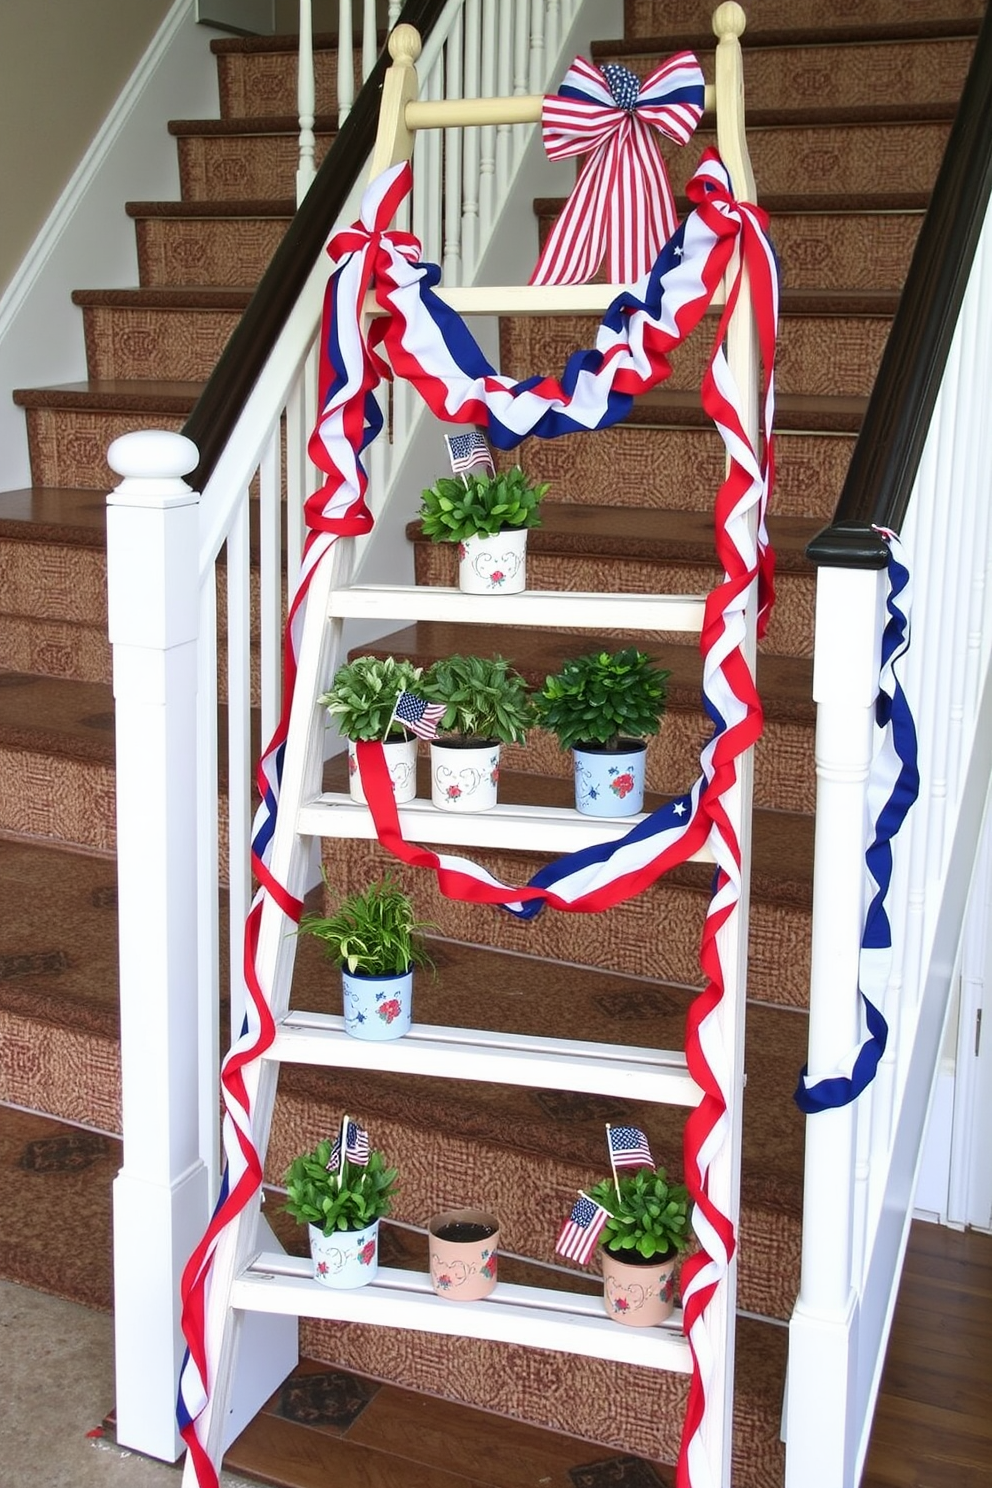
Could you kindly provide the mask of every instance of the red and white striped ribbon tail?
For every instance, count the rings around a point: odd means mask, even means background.
[[[684,146],[695,129],[703,110],[704,84],[698,61],[691,52],[680,53],[663,62],[641,85],[633,108],[618,107],[602,71],[580,57],[570,66],[558,94],[545,97],[541,112],[545,151],[551,160],[587,154],[578,179],[549,235],[529,282],[536,285],[581,283],[591,279],[606,256],[608,281],[617,284],[635,282],[647,272],[677,225],[677,212],[667,172],[656,138],[658,132]]]

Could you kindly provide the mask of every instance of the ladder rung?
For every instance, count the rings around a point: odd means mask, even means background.
[[[671,595],[609,594],[551,591],[526,591],[518,595],[500,594],[473,595],[445,587],[368,585],[344,587],[331,592],[328,608],[330,617],[449,621],[467,624],[638,630],[699,633],[703,624],[705,595]]]
[[[490,810],[475,813],[440,810],[424,797],[400,806],[398,816],[404,839],[467,848],[502,848],[519,851],[568,852],[616,840],[645,818],[644,813],[624,818],[594,818],[568,808],[498,804]],[[353,803],[347,794],[327,792],[299,810],[296,829],[304,835],[371,840],[378,836],[368,808]],[[713,862],[708,846],[688,859],[695,862]]]
[[[687,1343],[681,1332],[681,1312],[677,1310],[666,1324],[653,1329],[620,1326],[605,1314],[600,1297],[499,1283],[487,1299],[477,1302],[458,1302],[433,1294],[428,1274],[382,1267],[372,1284],[351,1290],[333,1290],[313,1280],[311,1260],[277,1253],[262,1253],[232,1285],[231,1306],[247,1310],[355,1322],[478,1338],[590,1356],[683,1373],[691,1372],[691,1359]]]
[[[578,285],[542,286],[518,285],[484,285],[438,288],[436,292],[439,299],[463,316],[480,314],[544,316],[557,315],[594,315],[601,318],[617,296],[630,286],[606,283]],[[385,313],[373,294],[368,292],[362,310],[367,317],[377,317]],[[721,282],[710,301],[713,308],[724,305],[727,291]]]
[[[342,1016],[294,1010],[279,1022],[275,1040],[264,1057],[288,1062],[443,1077],[594,1093],[634,1100],[686,1106],[696,1106],[703,1094],[688,1072],[683,1052],[451,1027],[416,1024],[402,1038],[390,1040],[360,1040],[346,1033]]]

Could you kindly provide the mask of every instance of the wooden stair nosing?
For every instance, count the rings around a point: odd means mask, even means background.
[[[129,379],[91,379],[84,382],[61,384],[43,388],[13,389],[12,398],[17,405],[26,409],[51,409],[113,411],[155,414],[161,412],[175,416],[189,413],[202,393],[203,382]]]
[[[260,115],[247,118],[223,119],[173,119],[168,122],[168,132],[176,138],[198,137],[245,138],[278,135],[299,136],[299,118],[292,115]],[[336,135],[338,128],[337,115],[317,114],[312,127],[315,135],[323,137]]]
[[[800,46],[888,43],[967,38],[977,36],[982,21],[976,16],[881,22],[852,25],[762,29],[759,12],[748,14],[748,26],[741,40],[746,75],[748,50]],[[704,31],[674,32],[661,35],[593,41],[590,48],[592,58],[623,56],[664,56],[680,50],[711,52],[714,42],[713,35]]]
[[[124,205],[126,214],[133,219],[185,219],[208,220],[293,218],[297,206],[292,198],[285,199],[207,200],[151,201],[141,200],[127,201]]]
[[[244,311],[255,292],[250,287],[204,286],[184,284],[180,286],[132,287],[113,289],[76,289],[71,292],[72,303],[81,308],[150,309],[177,312],[203,311],[210,312]]]

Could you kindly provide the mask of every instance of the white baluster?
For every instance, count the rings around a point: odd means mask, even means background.
[[[201,1152],[209,1170],[212,1202],[220,1187],[219,1073],[221,1053],[220,1011],[220,972],[221,950],[219,827],[220,813],[218,755],[218,652],[216,568],[212,567],[207,582],[200,582],[200,608],[197,662],[198,685],[197,696],[196,778],[198,923],[197,928],[198,1021]],[[228,915],[228,937],[239,935],[239,927],[231,927]]]
[[[278,721],[281,707],[282,637],[283,621],[282,580],[283,575],[282,520],[283,513],[280,426],[278,422],[264,452],[260,466],[260,554],[259,577],[260,653],[259,674],[262,738],[266,741],[271,738]]]
[[[352,0],[339,0],[337,66],[338,128],[343,125],[354,103],[354,52]]]
[[[402,10],[402,0],[390,0],[388,8],[388,25],[389,29],[393,28],[397,22]]]
[[[446,286],[450,288],[461,284],[462,255],[460,234],[461,220],[461,163],[462,133],[460,129],[451,128],[444,131],[444,226],[443,279]],[[448,99],[462,97],[462,20],[460,12],[452,26],[445,50],[445,88]]]
[[[536,94],[545,92],[545,21],[544,0],[531,0],[530,36],[529,41],[529,83],[528,92]]]
[[[530,0],[515,0],[514,9],[513,54],[513,96],[526,95],[529,91],[529,53],[530,27],[529,22]]]
[[[363,13],[362,54],[362,78],[363,82],[368,78],[376,62],[379,50],[376,11],[376,0],[364,0]]]
[[[227,616],[227,762],[228,882],[231,926],[244,925],[250,901],[250,833],[252,768],[250,674],[250,597],[249,586],[250,552],[247,489],[243,491],[240,508],[231,525],[226,546]],[[231,936],[229,961],[232,1042],[240,1033],[244,1018],[246,994],[243,972],[243,948],[236,933]]]
[[[562,24],[561,7],[559,0],[547,0],[545,11],[545,36],[548,58],[552,60],[557,57],[560,45],[561,29]],[[546,87],[546,79],[538,82],[538,91],[553,92],[555,84],[553,80]]]
[[[511,90],[512,69],[513,10],[505,0],[499,6],[499,21],[497,54],[498,64],[497,96],[508,96]],[[501,202],[507,189],[511,166],[512,142],[512,125],[499,123],[496,127],[496,199]]]
[[[462,217],[461,222],[462,240],[463,278],[469,283],[477,262],[479,237],[480,133],[478,126],[462,130]],[[463,96],[469,98],[479,98],[481,67],[480,0],[466,0],[463,10],[464,30],[464,55]]]
[[[171,1462],[181,1449],[174,1413],[175,1387],[183,1356],[178,1321],[180,1276],[187,1257],[202,1233],[209,1213],[208,1171],[200,1152],[197,1029],[196,723],[198,598],[198,497],[182,478],[197,465],[197,448],[180,435],[150,431],[122,436],[109,447],[109,465],[124,478],[107,500],[109,628],[114,660],[122,1082],[124,1162],[113,1187],[117,1437],[120,1443]]]
[[[487,242],[492,226],[494,208],[496,129],[494,125],[486,125],[480,131],[479,183],[479,207],[480,235],[482,242]],[[481,95],[486,98],[496,96],[497,19],[496,0],[484,0],[482,26]]]
[[[311,0],[300,0],[299,13],[299,49],[297,94],[299,123],[299,162],[296,177],[296,199],[298,207],[304,198],[315,175],[315,83]]]

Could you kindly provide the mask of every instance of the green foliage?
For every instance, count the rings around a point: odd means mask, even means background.
[[[533,707],[524,678],[503,659],[457,655],[439,659],[430,666],[420,683],[420,694],[431,701],[446,704],[446,711],[440,722],[440,729],[445,732],[508,743],[522,743],[534,718]]]
[[[299,925],[299,933],[313,935],[323,943],[328,956],[352,973],[370,976],[404,973],[413,966],[434,968],[422,934],[430,926],[416,921],[411,901],[392,877],[387,877],[363,891],[347,897],[332,916],[313,912],[303,915]]]
[[[495,475],[475,474],[440,478],[433,486],[423,491],[420,515],[424,535],[434,542],[459,541],[475,535],[492,535],[506,529],[532,528],[540,525],[539,504],[549,488],[547,484],[531,485],[519,465]]]
[[[365,1168],[344,1161],[340,1174],[327,1171],[333,1144],[330,1138],[319,1142],[314,1151],[296,1156],[284,1176],[288,1196],[283,1208],[300,1223],[317,1225],[328,1236],[337,1231],[360,1230],[390,1212],[392,1197],[396,1190],[397,1169],[387,1167],[381,1151],[373,1150]]]
[[[632,647],[616,653],[592,653],[568,660],[557,674],[547,677],[543,689],[534,696],[537,723],[556,734],[563,749],[592,745],[616,748],[622,738],[640,738],[657,732],[666,705],[669,671],[656,668],[647,655]]]
[[[336,720],[342,735],[349,740],[384,740],[399,693],[406,691],[415,691],[422,671],[407,661],[369,656],[360,656],[340,667],[334,677],[331,689],[319,699]],[[402,727],[395,722],[390,732],[400,737],[404,736]]]
[[[611,1214],[601,1233],[599,1243],[611,1252],[620,1255],[635,1250],[646,1259],[664,1259],[672,1254],[685,1251],[690,1243],[688,1191],[683,1184],[668,1183],[665,1170],[645,1167],[619,1176],[619,1202],[612,1178],[603,1180],[587,1191],[589,1196]]]

